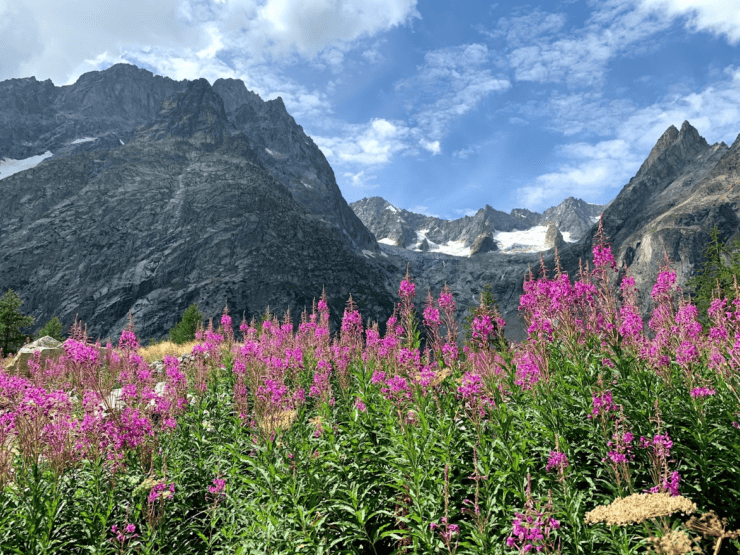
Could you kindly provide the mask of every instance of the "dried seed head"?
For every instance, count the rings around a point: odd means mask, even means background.
[[[647,538],[653,545],[653,549],[649,552],[659,555],[684,555],[694,553],[703,553],[697,544],[695,551],[686,532],[682,530],[673,530],[660,538],[654,537]]]
[[[608,506],[598,506],[593,510],[586,514],[585,522],[591,524],[602,522],[609,524],[621,526],[631,524],[638,524],[650,519],[668,515],[679,511],[689,515],[697,510],[696,504],[681,496],[672,496],[666,493],[655,493],[653,494],[633,494],[625,498],[619,498],[615,500]]]

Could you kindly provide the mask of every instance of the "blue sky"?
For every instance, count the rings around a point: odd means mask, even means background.
[[[81,74],[125,61],[177,80],[238,78],[265,100],[282,97],[289,112],[320,147],[333,168],[344,198],[349,202],[378,195],[400,208],[449,220],[471,214],[486,204],[505,212],[517,207],[541,211],[571,196],[599,204],[612,200],[638,169],[659,137],[668,127],[689,120],[709,142],[732,143],[740,132],[740,10],[735,0],[568,0],[527,3],[456,0],[146,0],[108,1],[9,0],[0,4],[0,80],[31,76],[60,85],[73,84]]]

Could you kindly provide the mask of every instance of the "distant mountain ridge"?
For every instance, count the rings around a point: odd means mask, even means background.
[[[553,248],[553,244],[546,244],[544,240],[548,226],[553,225],[566,237],[566,241],[574,242],[584,235],[594,224],[607,205],[595,205],[570,197],[557,206],[548,209],[542,214],[524,209],[513,209],[510,214],[494,209],[488,205],[478,210],[474,216],[467,216],[454,220],[446,220],[414,213],[394,206],[381,197],[371,197],[350,203],[350,207],[379,242],[421,252],[437,251],[460,256],[471,256],[481,252],[481,248],[474,248],[488,237],[491,242],[486,252],[501,250],[505,252],[538,252]],[[504,246],[497,237],[500,232],[526,231],[538,226],[543,226],[539,233],[528,239],[523,236],[522,241],[530,240],[529,244],[514,243]]]

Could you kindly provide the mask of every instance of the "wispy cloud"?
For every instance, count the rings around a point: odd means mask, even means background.
[[[378,166],[391,163],[396,155],[407,155],[418,156],[423,150],[434,155],[442,153],[440,141],[446,136],[451,122],[472,110],[491,93],[505,90],[511,85],[507,79],[494,77],[490,69],[486,68],[488,53],[486,45],[472,44],[459,47],[442,49],[429,52],[424,57],[425,63],[418,68],[415,75],[395,84],[396,94],[403,95],[406,108],[411,113],[410,118],[416,125],[408,125],[404,122],[375,119],[367,124],[341,124],[339,136],[329,136],[313,137],[332,164],[349,168],[353,164]],[[363,179],[352,179],[352,185],[356,187],[369,187],[372,173],[350,172],[354,176],[361,175]]]
[[[687,28],[694,31],[707,31],[719,36],[724,36],[732,44],[740,43],[740,7],[734,0],[639,0],[639,4],[642,9],[648,11],[659,11],[672,16],[687,16]]]
[[[461,46],[436,50],[425,54],[425,64],[418,68],[416,76],[398,82],[395,87],[397,92],[405,95],[405,104],[408,110],[413,112],[411,117],[423,133],[432,140],[441,140],[446,134],[450,122],[472,110],[485,98],[494,92],[504,91],[511,86],[510,81],[502,76],[495,77],[488,67],[489,57],[487,46],[482,44],[469,44]]]
[[[659,18],[647,10],[628,10],[629,2],[601,4],[581,29],[570,29],[567,37],[562,36],[567,20],[564,14],[536,12],[501,19],[490,33],[479,27],[479,31],[495,39],[506,38],[505,46],[508,52],[508,62],[516,80],[543,83],[566,83],[570,88],[599,87],[603,85],[609,60],[636,43],[670,26],[671,22],[666,18]]]

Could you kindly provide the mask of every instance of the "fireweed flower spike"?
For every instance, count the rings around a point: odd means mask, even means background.
[[[403,324],[403,332],[405,336],[405,346],[410,349],[418,349],[420,334],[417,329],[416,324],[416,318],[413,309],[414,307],[413,300],[415,296],[415,285],[411,279],[409,271],[410,263],[407,266],[406,275],[400,285],[399,294],[401,298],[401,316]]]
[[[551,494],[548,490],[548,502],[545,506],[543,511],[539,511],[540,501],[536,507],[531,495],[531,478],[528,472],[527,479],[525,513],[517,513],[512,524],[512,533],[506,540],[507,546],[515,548],[521,553],[526,553],[533,550],[540,551],[560,553],[560,540],[558,540],[558,547],[555,551],[554,542],[549,541],[551,532],[560,528],[560,522],[550,516],[552,508]]]

